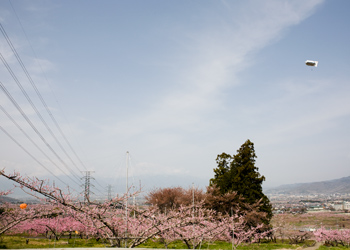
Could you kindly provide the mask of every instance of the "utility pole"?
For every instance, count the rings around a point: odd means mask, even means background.
[[[91,184],[90,183],[90,179],[93,179],[93,177],[91,177],[91,173],[94,173],[94,171],[82,171],[82,173],[85,173],[85,176],[81,178],[85,180],[84,187],[84,201],[85,203],[90,201],[90,188]]]
[[[233,211],[233,207],[231,207],[231,211],[232,221],[232,250],[234,249],[234,220]]]
[[[194,223],[195,225],[194,220],[194,214],[195,210],[194,212],[195,207],[194,196],[194,183],[192,183],[192,194],[193,208],[192,212],[193,226],[193,249],[195,249],[195,228]]]
[[[129,153],[127,150],[126,155],[126,191],[125,208],[125,221],[126,225],[125,234],[125,248],[127,248],[128,232],[128,197],[129,199],[128,194],[129,196],[128,191],[129,190],[128,183],[128,176],[129,158]]]

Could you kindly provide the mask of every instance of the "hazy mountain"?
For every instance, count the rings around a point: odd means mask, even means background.
[[[0,203],[18,203],[21,201],[10,197],[5,196],[1,196],[0,199]]]
[[[322,194],[350,193],[350,176],[342,178],[326,181],[307,183],[302,183],[283,185],[273,188],[269,189],[264,192],[267,194]]]
[[[180,186],[184,188],[191,188],[193,184],[195,188],[199,188],[205,190],[205,187],[209,185],[209,179],[197,177],[186,175],[150,175],[148,176],[137,176],[129,177],[128,186],[135,186],[136,190],[141,185],[143,192],[148,192],[156,188],[175,187]],[[102,185],[108,186],[106,184],[111,184],[115,193],[124,193],[126,184],[125,178],[120,178],[116,179],[110,178],[111,179],[105,178]],[[91,182],[94,183],[94,181]]]

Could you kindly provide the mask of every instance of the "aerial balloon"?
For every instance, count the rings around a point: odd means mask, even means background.
[[[306,60],[305,63],[308,67],[309,66],[317,67],[318,63],[318,61],[308,60]]]
[[[22,203],[24,204],[20,204],[20,208],[22,209],[26,209],[27,205],[28,204]]]

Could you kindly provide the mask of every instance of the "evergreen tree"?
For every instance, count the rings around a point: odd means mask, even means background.
[[[234,191],[241,197],[243,197],[245,202],[252,204],[261,201],[259,211],[265,212],[267,216],[263,223],[268,224],[272,216],[272,208],[269,200],[262,190],[262,184],[266,177],[260,175],[258,169],[255,165],[256,153],[255,155],[254,145],[249,139],[237,150],[237,154],[232,156],[228,154],[224,153],[218,156],[216,160],[218,167],[214,169],[215,176],[210,181],[210,186],[215,186],[220,189],[221,194]]]

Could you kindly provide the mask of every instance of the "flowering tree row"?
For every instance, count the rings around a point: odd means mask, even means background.
[[[238,213],[232,216],[218,214],[212,210],[205,208],[200,204],[176,208],[163,213],[157,208],[138,209],[134,207],[129,207],[128,216],[125,216],[125,210],[120,208],[127,198],[135,194],[124,195],[100,204],[90,202],[84,203],[59,189],[48,185],[43,181],[36,179],[23,178],[17,173],[8,176],[2,170],[1,175],[19,184],[19,188],[31,190],[33,195],[39,198],[38,194],[45,197],[49,204],[26,209],[25,211],[13,210],[12,214],[18,223],[14,230],[50,235],[59,238],[63,233],[77,231],[93,237],[105,239],[114,247],[120,247],[125,246],[130,248],[135,247],[150,239],[161,238],[166,246],[173,240],[182,240],[190,248],[198,248],[203,241],[220,240],[233,241],[233,245],[237,246],[243,242],[253,242],[267,235],[268,231],[260,232],[262,225],[247,228],[245,215]],[[23,215],[27,215],[26,220],[19,221]]]
[[[25,232],[34,235],[40,234],[49,237],[54,237],[58,240],[63,235],[67,233],[72,234],[76,233],[90,237],[101,238],[108,240],[112,246],[120,247],[124,246],[126,238],[128,247],[134,247],[140,245],[146,240],[156,238],[161,239],[165,247],[171,242],[175,240],[181,240],[186,244],[188,248],[197,248],[205,241],[213,241],[218,240],[231,241],[234,234],[233,244],[236,246],[247,241],[253,242],[264,237],[268,232],[261,233],[259,230],[261,226],[247,230],[244,216],[220,216],[220,218],[211,210],[204,209],[200,206],[192,207],[182,207],[176,210],[172,210],[165,214],[155,209],[149,209],[144,211],[140,214],[128,217],[128,226],[126,226],[124,215],[124,211],[117,209],[111,212],[108,220],[115,230],[119,231],[118,237],[112,236],[110,230],[101,224],[96,222],[92,222],[88,216],[82,216],[79,214],[68,214],[66,209],[63,213],[51,205],[52,210],[57,210],[49,215],[43,214],[43,217],[30,219],[24,221],[13,228],[12,232],[17,233],[21,233]],[[50,210],[50,206],[46,205],[29,206],[28,211],[32,210],[36,206],[41,209]]]
[[[59,240],[64,234],[68,233],[71,238],[73,234],[78,234],[81,238],[83,234],[87,233],[88,227],[68,216],[54,214],[53,216],[48,217],[44,217],[28,220],[15,226],[11,231],[13,233],[27,233],[33,236],[44,235],[48,238],[53,238]]]
[[[12,229],[12,228],[25,222],[31,220],[44,217],[51,216],[52,214],[52,210],[50,209],[44,209],[40,206],[36,206],[31,209],[26,210],[22,210],[18,205],[15,205],[7,203],[3,203],[1,207],[0,208],[0,235],[1,235]]]
[[[323,227],[321,227],[321,228],[315,231],[314,234],[315,237],[318,242],[323,242],[327,246],[337,246],[339,245],[344,246],[348,246],[349,248],[350,242],[350,230],[348,229],[334,230],[327,230]]]
[[[22,213],[18,213],[19,208],[10,204],[4,202],[0,208],[0,235],[2,235],[13,227],[22,222],[30,218],[35,218],[36,214],[37,216],[37,211],[33,210],[29,212]],[[0,191],[0,197],[5,196],[11,193],[13,191],[9,190],[5,190],[7,191]]]
[[[299,239],[308,239],[303,236],[309,237],[313,235],[312,231],[319,229],[316,234],[318,239],[328,245],[337,245],[348,244],[344,237],[344,234],[346,234],[346,230],[326,230],[325,228],[329,229],[342,228],[349,228],[349,215],[343,213],[325,212],[320,212],[318,213],[312,213],[302,214],[297,216],[292,214],[277,214],[273,216],[272,222],[275,232],[275,236],[283,240],[288,238],[290,242],[295,241]],[[343,235],[341,240],[335,239],[335,235]],[[333,237],[335,240],[332,240]]]

